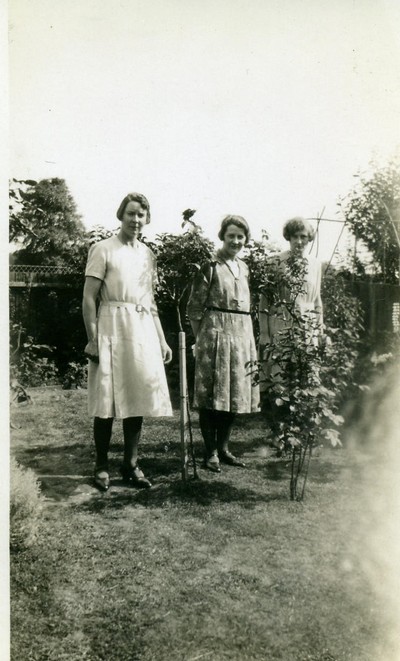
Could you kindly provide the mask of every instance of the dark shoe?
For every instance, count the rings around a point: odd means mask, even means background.
[[[219,458],[221,462],[232,466],[245,467],[245,463],[243,462],[232,454],[231,452],[227,451],[220,451],[219,454]]]
[[[151,488],[152,484],[144,475],[138,465],[126,467],[127,466],[122,465],[120,469],[121,476],[125,482],[132,486],[139,488]]]
[[[108,490],[110,485],[110,478],[108,472],[104,469],[95,469],[94,478],[94,484],[99,490],[104,492]]]
[[[276,442],[276,441],[272,443],[272,447],[276,449],[276,455],[274,455],[278,458],[281,458],[283,455],[284,454],[285,446],[283,442]]]
[[[213,472],[220,473],[221,471],[219,460],[217,455],[212,455],[211,457],[205,458],[203,466],[209,470]]]

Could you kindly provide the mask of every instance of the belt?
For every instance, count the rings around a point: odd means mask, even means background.
[[[218,307],[214,306],[209,306],[205,309],[213,311],[217,311],[227,313],[239,314],[244,315],[250,315],[251,313],[246,311],[236,310],[232,310]]]
[[[134,310],[139,313],[143,312],[147,313],[149,311],[141,304],[140,304],[129,302],[109,301],[111,302],[101,302],[101,307],[107,307],[126,308]]]

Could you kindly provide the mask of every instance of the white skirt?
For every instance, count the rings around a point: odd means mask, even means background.
[[[97,322],[98,330],[99,364],[89,361],[88,378],[88,403],[89,415],[104,418],[112,417],[121,418],[140,416],[150,417],[171,416],[172,411],[160,345],[152,315],[141,306],[130,303],[111,302],[100,304]]]

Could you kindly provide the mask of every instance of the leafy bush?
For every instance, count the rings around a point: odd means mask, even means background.
[[[252,306],[258,315],[258,307],[260,291],[263,283],[265,282],[269,268],[267,258],[280,250],[277,246],[269,241],[267,233],[263,229],[262,234],[263,238],[261,242],[251,239],[244,250],[242,258],[246,263],[249,269],[249,285],[252,296]]]
[[[10,549],[15,552],[31,546],[35,541],[38,535],[40,519],[43,505],[43,499],[41,495],[39,483],[34,472],[30,469],[22,468],[20,464],[12,457],[10,461]]]
[[[19,324],[12,323],[10,337],[13,349],[11,355],[11,377],[15,379],[25,386],[35,387],[36,386],[57,384],[59,378],[58,368],[50,356],[53,352],[53,347],[43,344],[39,344],[35,342],[33,337],[26,334],[25,329]]]
[[[399,249],[398,220],[400,205],[400,153],[396,153],[386,165],[382,166],[375,162],[371,162],[372,171],[368,174],[357,173],[357,185],[341,203],[343,213],[346,219],[347,225],[356,238],[368,249],[370,259],[365,260],[363,255],[356,257],[355,271],[364,276],[372,268],[379,281],[399,283]],[[372,262],[369,266],[368,261]]]
[[[157,257],[158,275],[158,280],[156,288],[156,300],[161,312],[172,311],[176,314],[173,323],[176,330],[181,329],[184,322],[188,297],[193,279],[199,268],[210,259],[214,251],[214,244],[203,236],[201,228],[196,225],[191,221],[191,228],[180,235],[165,233],[157,236],[155,243],[149,244]]]
[[[87,384],[87,362],[87,361],[83,364],[76,362],[69,362],[66,371],[63,376],[62,383],[62,389],[86,388]]]
[[[210,259],[214,251],[214,244],[203,236],[202,229],[189,218],[195,214],[194,210],[188,210],[183,213],[184,220],[182,226],[189,225],[189,229],[178,235],[166,233],[157,236],[155,242],[146,242],[156,255],[157,261],[158,281],[156,287],[155,296],[167,341],[173,352],[173,360],[167,368],[168,382],[173,394],[179,392],[179,380],[178,357],[179,351],[178,334],[180,330],[185,330],[187,335],[186,342],[188,348],[194,341],[191,328],[186,315],[186,307],[193,279],[199,268]],[[187,363],[188,391],[192,393],[194,377],[194,360],[191,352],[187,351]]]
[[[398,333],[386,333],[385,346],[384,351],[376,350],[374,338],[363,338],[363,350],[359,354],[355,363],[352,387],[348,392],[343,403],[343,407],[347,425],[350,428],[364,424],[366,419],[366,412],[371,405],[371,393],[376,393],[378,389],[378,384],[381,384],[382,391],[386,391],[390,382],[390,375],[394,373],[400,362],[400,338]]]
[[[97,224],[89,231],[88,236],[88,241],[89,245],[96,243],[101,240],[109,238],[115,234],[115,232],[111,231],[99,224]]]
[[[260,279],[260,288],[266,293],[270,310],[277,320],[284,318],[288,319],[274,335],[264,349],[267,366],[266,373],[261,372],[259,377],[264,383],[263,411],[279,449],[291,454],[292,464],[290,491],[291,498],[299,500],[303,498],[309,462],[313,446],[325,441],[335,446],[340,444],[339,427],[344,421],[340,409],[345,391],[352,385],[354,377],[353,373],[358,355],[360,333],[362,328],[360,307],[348,293],[342,280],[333,274],[327,275],[323,290],[326,332],[331,339],[331,345],[320,332],[319,320],[313,312],[301,314],[296,305],[297,296],[302,293],[307,261],[289,257],[284,267],[274,267],[271,261]],[[298,480],[302,474],[304,478],[302,490],[298,490]]]
[[[353,396],[355,390],[362,381],[363,377],[357,368],[361,349],[361,338],[363,331],[363,312],[361,302],[349,292],[346,278],[332,270],[327,272],[323,278],[321,291],[324,308],[324,321],[327,335],[332,339],[332,349],[325,353],[322,369],[322,378],[325,386],[335,392],[335,405],[341,410]]]

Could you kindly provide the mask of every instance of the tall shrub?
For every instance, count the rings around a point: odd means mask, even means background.
[[[346,292],[345,286],[340,279],[329,273],[323,287],[326,332],[332,339],[332,345],[321,339],[316,315],[312,312],[301,314],[296,305],[296,297],[302,293],[307,261],[293,257],[288,259],[284,268],[279,268],[270,261],[260,281],[260,287],[269,297],[268,305],[278,319],[284,317],[289,320],[264,348],[269,369],[260,372],[259,380],[264,384],[263,412],[279,447],[291,456],[290,498],[294,500],[301,500],[304,496],[309,464],[313,447],[326,440],[333,446],[340,444],[339,429],[344,420],[340,412],[343,394],[352,381],[355,363],[358,353],[359,333],[361,329],[360,312],[357,303]],[[283,297],[283,291],[290,292],[287,298]],[[261,369],[266,363],[260,363]]]
[[[187,345],[191,344],[194,340],[186,314],[186,308],[193,278],[202,265],[210,259],[214,251],[214,244],[209,240],[205,238],[200,227],[191,221],[189,229],[180,234],[163,233],[157,236],[155,242],[149,244],[157,258],[158,279],[155,295],[160,314],[168,341],[173,351],[173,359],[167,370],[170,386],[177,392],[179,384],[178,357],[178,332],[183,329],[187,334]],[[194,368],[193,355],[188,350],[187,358],[188,386],[192,391]]]

